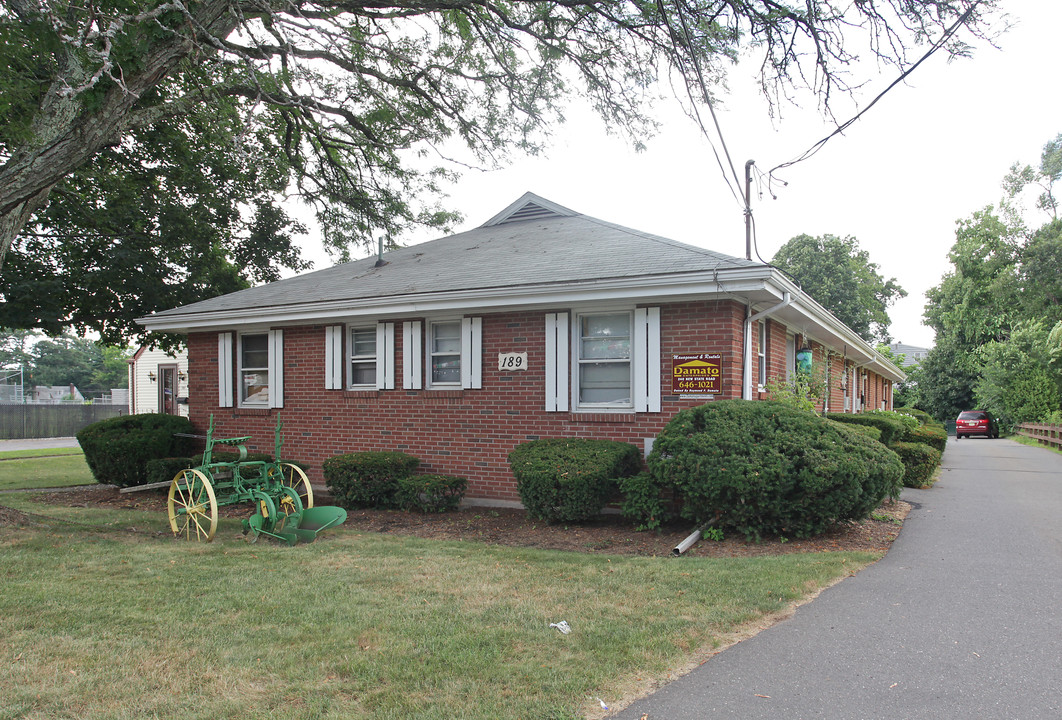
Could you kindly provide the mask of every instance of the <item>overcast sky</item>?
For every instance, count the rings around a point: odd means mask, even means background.
[[[782,244],[797,234],[855,236],[886,278],[895,277],[910,294],[890,309],[894,341],[930,347],[934,332],[921,324],[926,292],[951,268],[946,255],[954,241],[955,221],[1001,198],[1001,180],[1013,162],[1037,165],[1043,144],[1062,132],[1062,95],[1058,91],[1057,29],[1062,26],[1062,3],[1055,0],[1003,0],[1014,27],[997,41],[1000,49],[979,43],[972,58],[948,62],[944,54],[934,55],[842,135],[834,138],[817,155],[779,174],[789,185],[775,188],[777,199],[753,193],[759,255],[768,262]],[[469,171],[450,191],[446,205],[462,212],[467,220],[458,231],[477,227],[528,190],[586,215],[740,257],[746,252],[743,210],[725,183],[710,146],[690,119],[663,106],[658,114],[666,123],[661,135],[648,140],[648,151],[636,154],[621,140],[606,136],[599,121],[574,110],[557,132],[547,157],[518,159],[507,169],[489,172]],[[810,96],[804,108],[786,107],[781,121],[770,121],[765,101],[756,95],[755,67],[737,66],[728,76],[730,91],[719,114],[722,131],[739,175],[750,158],[764,171],[797,156],[833,129],[820,117]],[[865,105],[898,74],[890,69],[868,84],[862,101]]]

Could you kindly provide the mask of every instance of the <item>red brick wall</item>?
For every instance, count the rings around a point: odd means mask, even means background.
[[[743,306],[729,301],[661,305],[661,367],[662,413],[550,413],[543,410],[545,370],[544,311],[483,314],[483,389],[434,391],[337,391],[324,389],[324,325],[284,328],[284,406],[282,410],[218,408],[217,332],[194,333],[189,337],[191,419],[202,431],[213,413],[218,436],[252,435],[251,450],[271,451],[277,412],[284,421],[284,456],[309,463],[311,481],[323,482],[319,464],[333,454],[369,450],[401,450],[421,458],[423,471],[460,475],[469,479],[468,497],[519,500],[506,455],[521,442],[542,437],[599,437],[629,442],[641,448],[645,438],[655,437],[677,410],[704,402],[699,399],[683,399],[671,394],[671,357],[672,353],[721,352],[724,366],[721,398],[740,397]],[[497,371],[498,352],[528,352],[528,369],[521,372]],[[400,366],[402,337],[397,324],[396,357]]]
[[[213,413],[218,436],[251,435],[250,450],[271,451],[277,412],[284,421],[284,457],[309,463],[311,481],[323,483],[320,466],[327,457],[346,452],[372,450],[401,450],[420,458],[422,471],[460,475],[469,479],[468,497],[519,500],[506,455],[521,442],[544,437],[597,437],[629,442],[642,449],[645,439],[655,437],[677,410],[702,403],[702,399],[683,399],[671,393],[671,354],[719,352],[723,357],[722,399],[741,397],[744,306],[727,300],[661,305],[661,369],[662,413],[599,413],[547,412],[543,409],[545,370],[544,311],[483,314],[483,388],[474,390],[327,391],[324,386],[324,325],[284,328],[284,406],[282,410],[218,408],[217,332],[193,333],[189,338],[190,419],[203,432]],[[785,379],[785,326],[768,321],[768,376]],[[831,354],[831,412],[844,409],[841,387],[842,356]],[[497,371],[498,352],[528,352],[527,371]],[[401,386],[402,321],[396,321],[397,384]],[[813,343],[816,366],[827,361],[826,349]],[[753,379],[758,375],[754,356]]]

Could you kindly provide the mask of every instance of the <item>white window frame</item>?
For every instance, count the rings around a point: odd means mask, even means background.
[[[244,396],[244,376],[245,372],[265,373],[268,387],[270,378],[268,358],[269,336],[267,331],[255,331],[238,333],[236,354],[237,366],[237,406],[250,408],[261,407],[269,407],[268,390],[266,396],[257,401],[249,401]],[[246,339],[251,337],[264,338],[267,363],[263,366],[253,366],[249,367],[244,364],[244,347]]]
[[[369,325],[352,325],[348,327],[345,336],[348,348],[345,365],[348,379],[347,387],[351,389],[365,389],[376,388],[378,384],[378,365],[380,357],[380,335],[376,324]],[[356,346],[355,339],[355,333],[363,333],[371,335],[375,343],[373,355],[355,355]],[[373,367],[373,378],[371,382],[365,383],[355,383],[354,364],[367,365],[371,363]]]
[[[426,334],[424,346],[425,352],[425,362],[426,384],[428,389],[458,389],[462,387],[461,377],[464,365],[461,344],[461,333],[462,325],[461,318],[440,318],[427,321]],[[457,351],[438,352],[434,351],[436,333],[436,328],[444,325],[456,325],[457,331],[456,338],[459,344]],[[456,356],[458,364],[457,373],[457,380],[451,381],[436,381],[433,372],[433,358],[438,357],[453,357]]]
[[[238,333],[236,340],[235,354],[236,368],[236,406],[242,408],[283,408],[283,331],[279,329],[274,330],[246,331]],[[267,364],[263,367],[254,366],[248,367],[244,365],[243,339],[250,336],[265,336]],[[249,402],[243,397],[243,375],[245,371],[266,373],[267,385],[265,400]]]
[[[571,383],[570,393],[571,407],[579,412],[661,412],[661,368],[660,307],[632,308],[628,307],[615,308],[587,308],[572,313],[569,332]],[[630,400],[626,402],[597,403],[582,402],[580,398],[582,341],[581,332],[583,318],[591,316],[615,315],[628,313],[630,317],[630,355],[628,359],[630,374]],[[550,313],[547,317],[547,330],[567,321],[567,315]],[[559,364],[552,376],[558,387],[562,382],[566,383],[567,368],[560,368]],[[547,410],[568,410],[559,404],[554,408],[550,408],[549,391],[547,387]],[[587,358],[585,362],[600,362],[601,359]],[[547,356],[550,348],[549,337],[547,333]]]

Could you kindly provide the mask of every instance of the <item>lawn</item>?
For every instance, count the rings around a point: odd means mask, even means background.
[[[0,452],[0,490],[45,488],[95,484],[95,480],[85,461],[81,448],[58,448]]]
[[[263,541],[250,545],[239,533],[239,520],[223,520],[214,543],[201,544],[172,540],[159,513],[36,505],[31,494],[4,495],[0,502],[35,514],[31,526],[0,527],[0,714],[0,718],[270,718],[457,718],[526,719],[600,717],[599,698],[614,708],[704,658],[705,652],[876,559],[871,553],[809,553],[757,558],[638,558],[502,547],[476,543],[434,541],[336,529],[313,544],[291,548]],[[572,626],[567,636],[549,626],[562,619]]]

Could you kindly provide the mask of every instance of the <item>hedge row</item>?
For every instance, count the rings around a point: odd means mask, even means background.
[[[638,448],[627,443],[595,439],[540,439],[520,445],[511,452],[508,459],[517,483],[517,490],[530,517],[552,522],[574,522],[586,520],[599,514],[617,490],[619,479],[635,475],[641,468],[641,455]]]
[[[935,423],[927,414],[909,409],[901,411],[873,411],[860,414],[830,413],[826,416],[835,421],[855,427],[877,429],[880,433],[880,440],[897,453],[905,467],[903,486],[919,488],[929,485],[946,445],[947,433],[943,426]],[[934,451],[928,454],[917,451],[917,447],[924,447]],[[927,463],[932,463],[927,472]]]
[[[414,474],[420,463],[419,459],[405,453],[393,451],[371,451],[345,454],[326,459],[322,465],[325,481],[337,504],[348,509],[378,508],[383,509],[393,508],[417,510],[423,512],[438,512],[456,509],[467,487],[467,479],[460,477],[437,474]]]

